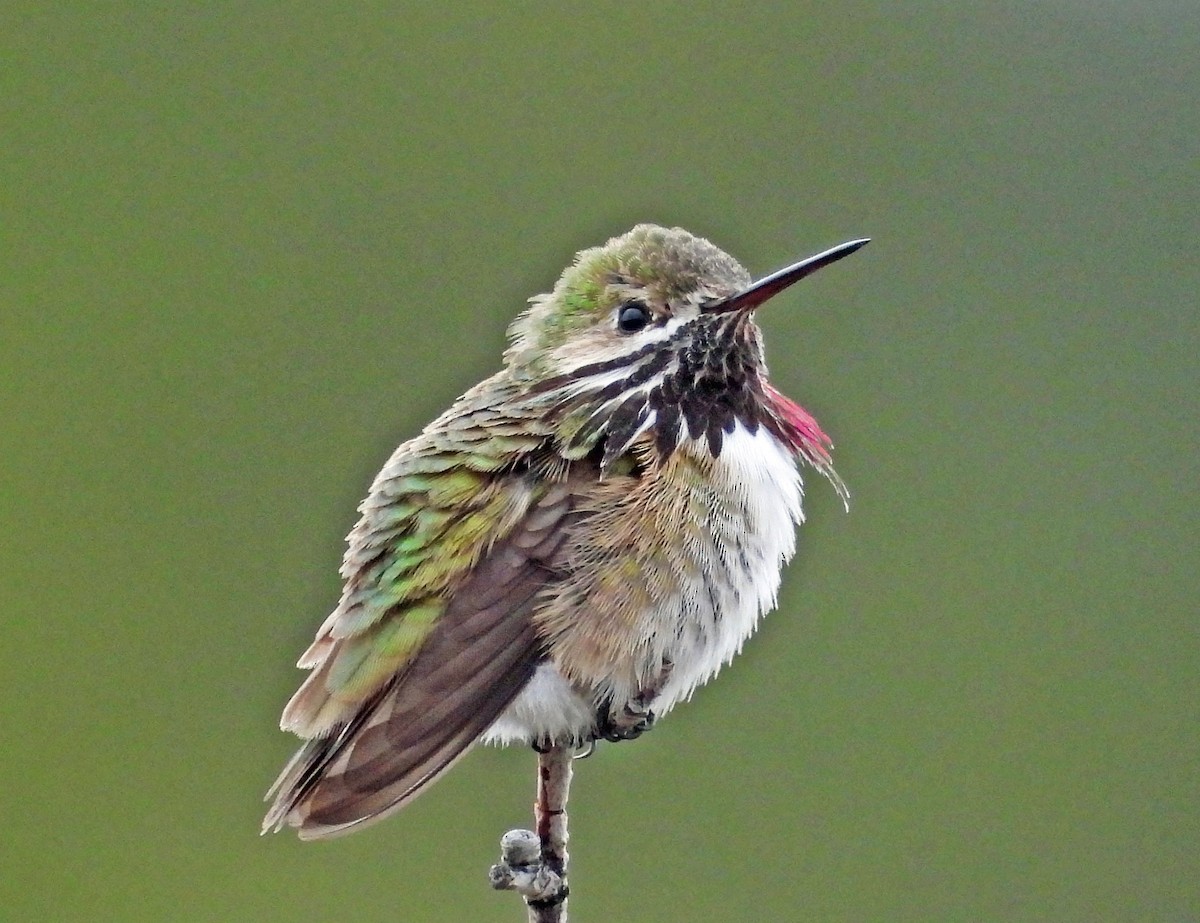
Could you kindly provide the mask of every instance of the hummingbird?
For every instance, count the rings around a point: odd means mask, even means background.
[[[303,840],[330,837],[361,828],[400,809],[450,768],[478,742],[582,747],[600,739],[632,739],[718,673],[775,605],[783,566],[794,554],[806,467],[826,477],[845,502],[849,495],[831,465],[831,442],[811,415],[770,384],[756,309],[786,287],[864,246],[866,239],[851,240],[755,281],[733,257],[684,229],[642,224],[599,247],[580,251],[549,294],[537,295],[511,325],[502,369],[464,394],[416,437],[400,445],[377,475],[346,542],[341,599],[297,664],[311,671],[283,711],[280,725],[305,741],[271,788],[263,832],[295,827]]]

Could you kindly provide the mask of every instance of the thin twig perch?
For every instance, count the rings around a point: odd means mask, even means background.
[[[568,814],[567,805],[574,753],[569,747],[553,746],[539,753],[537,793],[534,809],[536,832],[522,829],[509,831],[501,838],[501,861],[490,869],[489,877],[494,889],[517,891],[527,902],[529,923],[567,923]]]

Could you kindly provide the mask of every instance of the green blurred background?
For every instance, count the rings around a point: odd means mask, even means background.
[[[522,920],[519,901],[485,886],[499,833],[528,821],[533,761],[526,751],[478,751],[420,801],[382,826],[328,845],[257,836],[262,794],[295,742],[276,730],[277,713],[301,676],[291,665],[338,593],[336,568],[355,505],[388,452],[498,363],[506,324],[528,295],[548,289],[573,252],[648,219],[710,236],[759,274],[850,236],[873,236],[870,248],[799,287],[762,314],[776,383],[811,409],[838,443],[837,463],[854,496],[848,516],[827,484],[812,481],[807,524],[777,612],[731,669],[637,745],[608,747],[578,769],[573,812],[574,920],[1200,921],[1200,667],[1197,448],[1200,259],[1200,5],[1062,0],[1056,3],[532,5],[297,5],[6,4],[0,16],[0,441],[0,610],[5,615],[0,916],[5,920],[351,921]]]

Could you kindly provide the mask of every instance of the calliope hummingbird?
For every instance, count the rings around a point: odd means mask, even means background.
[[[801,466],[815,469],[846,495],[831,465],[829,441],[812,416],[771,386],[755,311],[766,299],[868,242],[852,240],[754,282],[739,263],[709,242],[680,229],[641,225],[597,248],[581,251],[548,295],[537,296],[512,324],[503,369],[468,391],[417,436],[399,446],[375,479],[347,541],[341,599],[298,662],[311,672],[282,712],[281,726],[306,740],[272,787],[264,831],[294,826],[305,839],[332,836],[365,826],[406,805],[478,742],[581,746],[600,738],[633,738],[708,680],[739,651],[761,617],[775,606],[782,565],[793,556],[802,500]]]

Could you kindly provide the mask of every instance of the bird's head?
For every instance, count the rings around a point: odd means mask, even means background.
[[[559,440],[569,455],[587,455],[603,440],[603,465],[612,464],[643,432],[653,432],[660,457],[669,455],[683,439],[705,440],[714,457],[720,453],[723,436],[740,424],[753,432],[765,425],[787,446],[829,473],[827,440],[809,415],[770,386],[754,309],[794,282],[860,248],[867,240],[850,241],[754,282],[741,264],[711,243],[682,229],[643,224],[601,246],[580,252],[549,294],[537,296],[509,329],[512,344],[504,356],[511,372],[561,420]]]

